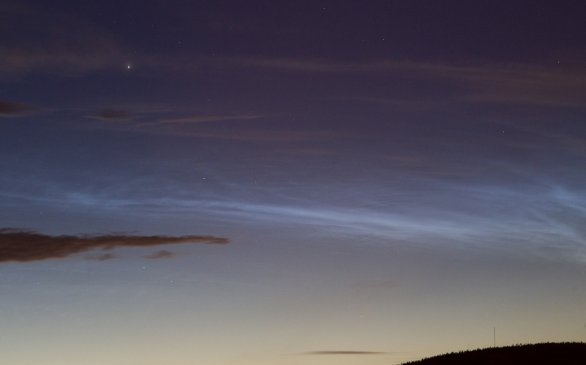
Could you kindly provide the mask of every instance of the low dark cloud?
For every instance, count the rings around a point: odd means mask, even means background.
[[[174,253],[166,250],[160,250],[149,255],[145,256],[145,258],[152,259],[161,259],[170,258],[174,256]]]
[[[89,257],[88,259],[92,260],[101,261],[105,261],[110,260],[116,258],[116,255],[115,255],[111,253],[103,253],[105,254],[101,254],[94,256]]]
[[[16,117],[25,115],[29,114],[35,110],[35,108],[29,105],[8,101],[4,101],[0,100],[0,117]]]
[[[385,354],[385,352],[365,351],[346,351],[340,350],[342,351],[314,351],[302,353],[304,355],[372,355]]]
[[[227,238],[208,236],[196,236],[192,235],[186,236],[146,236],[119,234],[107,235],[65,235],[53,236],[35,232],[8,228],[2,228],[0,232],[0,263],[9,262],[28,262],[68,257],[72,255],[97,249],[110,250],[121,247],[133,247],[137,248],[176,244],[226,244],[230,242]],[[106,253],[95,258],[102,261],[113,258],[112,253]]]

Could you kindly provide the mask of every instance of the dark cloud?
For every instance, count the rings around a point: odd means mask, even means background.
[[[365,351],[345,351],[341,350],[343,351],[316,351],[306,352],[302,354],[304,355],[370,355],[385,354],[385,352]]]
[[[110,260],[116,258],[116,255],[115,255],[111,253],[104,253],[106,254],[102,254],[94,256],[89,257],[88,259],[92,260],[101,261],[105,261]]]
[[[119,234],[105,235],[68,235],[52,236],[30,231],[7,228],[2,228],[0,232],[0,263],[7,262],[27,262],[58,258],[65,258],[75,254],[97,249],[110,250],[120,247],[149,247],[162,245],[187,243],[196,244],[228,244],[229,240],[221,237],[207,236],[143,236]],[[113,257],[102,255],[102,261]]]
[[[0,117],[16,117],[26,115],[34,111],[36,109],[29,105],[8,101],[4,101],[0,100]]]
[[[149,255],[145,256],[145,258],[152,259],[161,259],[170,258],[174,256],[174,253],[170,251],[165,250],[162,250],[158,251]]]
[[[118,109],[105,109],[97,112],[88,116],[91,118],[102,120],[120,121],[129,120],[133,117],[132,113],[126,110]]]

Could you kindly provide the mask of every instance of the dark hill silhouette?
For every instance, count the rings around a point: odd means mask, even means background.
[[[404,363],[403,365],[525,365],[586,365],[586,343],[541,343],[539,344],[518,345],[505,347],[480,349],[446,354],[432,357],[421,360]]]

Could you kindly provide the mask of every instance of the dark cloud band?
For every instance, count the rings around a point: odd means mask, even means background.
[[[366,351],[311,351],[313,352],[308,352],[302,353],[305,355],[371,355],[384,354],[384,352]]]
[[[144,236],[119,234],[113,235],[66,235],[52,236],[30,231],[7,228],[2,228],[0,232],[0,263],[9,262],[27,262],[58,258],[65,258],[72,255],[97,249],[110,250],[120,247],[129,247],[142,248],[174,244],[228,244],[229,240],[221,237],[207,236],[159,236]]]
[[[153,253],[149,255],[145,256],[145,258],[152,259],[162,259],[169,258],[173,257],[174,254],[171,252],[167,250],[160,250],[160,251]]]
[[[0,100],[0,117],[15,117],[25,115],[31,113],[36,109],[31,106],[24,104],[8,101],[4,101]]]

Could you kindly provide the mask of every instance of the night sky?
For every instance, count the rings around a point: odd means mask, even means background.
[[[346,365],[390,365],[445,352],[492,346],[495,328],[497,345],[551,341],[586,341],[586,7],[582,1],[374,1],[177,1],[38,1],[2,0],[0,4],[0,348],[2,363],[24,365]]]

